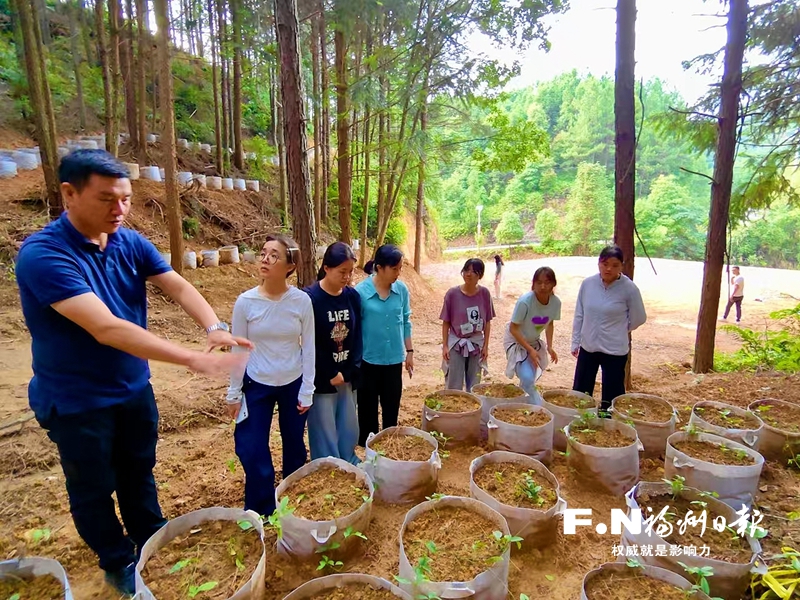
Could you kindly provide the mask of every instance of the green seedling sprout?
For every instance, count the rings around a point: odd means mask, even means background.
[[[665,482],[670,485],[673,499],[677,499],[677,497],[681,494],[685,487],[685,477],[679,475],[675,475],[671,480],[665,479],[661,480]]]
[[[189,587],[188,594],[188,598],[195,598],[198,594],[202,593],[207,592],[217,587],[218,583],[217,581],[210,581],[197,586],[193,585]]]
[[[708,578],[714,575],[713,567],[708,566],[696,567],[690,567],[682,562],[678,561],[687,573],[696,577],[696,583],[691,587],[691,592],[701,591],[710,597],[710,587],[708,582]],[[722,600],[720,597],[712,597],[711,600]]]
[[[334,570],[343,567],[343,561],[336,561],[331,559],[327,556],[323,555],[322,559],[319,564],[316,570],[321,571],[327,568]]]

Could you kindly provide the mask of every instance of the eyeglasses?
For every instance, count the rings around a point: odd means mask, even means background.
[[[281,258],[276,252],[272,252],[268,254],[262,252],[260,255],[260,260],[268,265],[273,265],[277,263]]]

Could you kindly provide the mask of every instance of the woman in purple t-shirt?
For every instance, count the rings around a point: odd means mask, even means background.
[[[443,360],[447,389],[463,390],[465,385],[468,392],[478,383],[481,363],[487,359],[491,320],[496,316],[490,291],[479,284],[485,272],[485,265],[479,257],[467,260],[461,272],[464,284],[449,289],[445,296],[440,318],[442,320]]]

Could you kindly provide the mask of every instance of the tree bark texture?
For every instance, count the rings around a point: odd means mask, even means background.
[[[371,163],[371,132],[372,128],[370,118],[370,107],[368,103],[365,108],[364,129],[364,139],[363,143],[364,151],[364,193],[362,207],[362,215],[360,233],[360,250],[358,264],[359,267],[363,268],[366,262],[367,250],[367,244],[371,175],[370,171]]]
[[[76,92],[79,109],[79,123],[81,131],[86,131],[86,112],[81,69],[82,60],[80,54],[78,40],[79,30],[78,30],[76,14],[80,9],[77,3],[71,3],[66,6],[69,20],[70,36],[70,45],[73,62],[73,66],[76,82]]]
[[[16,11],[19,18],[24,51],[25,65],[30,99],[36,133],[36,140],[39,145],[46,190],[46,199],[49,217],[53,219],[59,217],[63,210],[59,183],[56,170],[58,163],[55,122],[49,84],[46,77],[46,66],[38,16],[36,6],[28,0],[16,0]]]
[[[146,0],[135,0],[138,37],[138,45],[136,66],[137,110],[137,126],[140,143],[137,154],[139,161],[143,164],[148,164],[147,145],[147,129],[146,66],[148,57],[146,33]]]
[[[313,117],[314,157],[313,191],[315,223],[315,233],[319,236],[321,225],[321,190],[322,144],[320,108],[320,67],[319,62],[320,58],[319,43],[319,17],[313,17],[311,21],[311,47],[312,69],[312,95]]]
[[[132,0],[126,0],[127,19],[122,18],[121,6],[119,22],[123,24],[120,51],[120,61],[125,92],[125,102],[127,129],[130,137],[130,144],[134,151],[138,150],[139,144],[139,139],[137,121],[136,84],[132,66],[133,62],[132,46],[133,42],[133,30],[132,26],[133,14]]]
[[[242,11],[241,0],[233,0],[231,4],[233,27],[233,99],[232,103],[233,113],[234,153],[234,166],[240,170],[244,170],[244,153],[242,139],[242,46],[243,42],[242,35]]]
[[[171,65],[169,23],[167,4],[168,0],[153,0],[157,29],[156,43],[160,73],[160,86],[159,95],[162,130],[161,131],[161,145],[164,159],[167,216],[170,238],[171,265],[178,274],[182,274],[183,264],[183,244],[181,210],[176,178],[176,167],[177,163],[176,150],[175,123],[173,105],[173,84],[171,74]]]
[[[721,281],[722,277],[737,139],[737,126],[742,85],[742,65],[747,32],[748,0],[730,0],[727,27],[727,39],[721,88],[721,100],[710,212],[701,300],[698,320],[693,367],[694,373],[706,373],[713,369],[716,327],[719,305]]]
[[[425,152],[424,147],[419,158],[416,204],[416,210],[414,268],[419,274],[421,270],[421,260],[424,232],[424,224],[423,215],[424,211],[425,177]],[[423,99],[421,111],[420,124],[420,130],[424,141],[427,127],[427,99]],[[425,89],[427,89],[427,76],[426,78]]]
[[[328,192],[331,181],[330,136],[329,83],[329,65],[327,51],[327,29],[324,10],[324,2],[319,2],[320,20],[319,24],[320,42],[321,77],[322,127],[322,141],[321,145],[323,154],[323,182],[321,202],[321,218],[323,224],[328,222]]]
[[[303,96],[298,33],[297,6],[295,0],[276,0],[275,9],[280,61],[281,87],[284,110],[284,130],[287,147],[287,165],[289,194],[291,198],[292,210],[292,233],[301,250],[301,263],[298,267],[298,287],[310,286],[316,280],[315,257],[315,241],[313,215],[310,193],[310,179],[307,153],[306,120]]]
[[[112,119],[110,137],[106,139],[107,150],[117,157],[118,153],[120,124],[120,98],[121,84],[120,61],[120,24],[119,20],[120,0],[108,0],[109,36],[109,70],[111,75],[112,111]]]
[[[215,128],[215,143],[216,147],[215,158],[215,164],[218,175],[223,177],[224,171],[224,155],[223,148],[219,81],[218,70],[218,62],[217,41],[215,37],[215,13],[213,0],[208,0],[207,11],[208,9],[210,37],[210,46],[212,61],[212,87],[214,108]]]
[[[104,99],[104,129],[106,138],[106,142],[105,146],[107,151],[111,151],[111,142],[113,122],[113,82],[110,67],[110,60],[106,36],[104,0],[95,0],[95,26],[96,42],[103,81]]]
[[[347,67],[347,51],[345,39],[345,34],[338,25],[334,35],[336,71],[337,121],[337,167],[339,222],[341,232],[339,239],[348,244],[352,244],[351,233],[351,212],[352,208],[351,187],[350,136],[348,96]]]

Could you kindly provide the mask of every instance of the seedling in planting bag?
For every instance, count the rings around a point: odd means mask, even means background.
[[[343,533],[345,539],[350,538],[348,537],[354,536],[366,540],[368,539],[366,535],[359,531],[355,531],[352,526],[348,526]]]
[[[643,570],[645,569],[644,565],[637,559],[639,558],[628,558],[626,561],[626,565],[630,568],[639,568]]]
[[[198,594],[206,592],[211,590],[215,588],[219,583],[215,581],[210,581],[202,584],[198,586],[193,585],[189,587],[188,594],[188,598],[195,598]]]
[[[677,498],[685,488],[685,477],[679,475],[675,475],[671,480],[665,479],[661,479],[670,485],[673,499]]]
[[[708,566],[696,567],[689,567],[682,562],[678,561],[687,573],[696,577],[696,582],[691,588],[690,593],[698,591],[701,591],[710,597],[710,587],[708,582],[708,578],[714,575],[713,567]],[[712,597],[711,600],[723,600],[722,598],[716,597]]]
[[[318,572],[328,568],[332,570],[338,570],[343,567],[343,560],[336,561],[331,559],[327,556],[323,555],[322,559],[319,564],[317,568]]]

